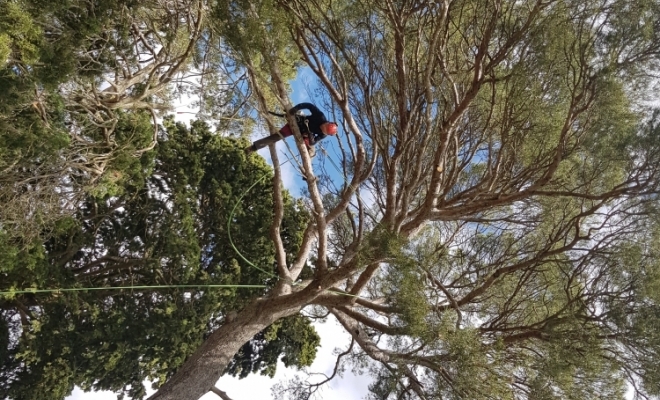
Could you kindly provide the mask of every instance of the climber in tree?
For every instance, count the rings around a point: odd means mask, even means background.
[[[335,135],[337,132],[337,124],[334,122],[330,122],[326,119],[325,114],[314,105],[310,103],[301,103],[290,109],[289,113],[296,116],[298,126],[311,157],[313,157],[315,153],[314,147],[315,143],[329,135]],[[274,134],[256,141],[244,151],[248,154],[276,142],[293,134],[293,129],[287,124],[281,128],[278,134]],[[303,109],[309,110],[312,114],[308,115],[301,114]],[[284,114],[270,113],[284,118]]]

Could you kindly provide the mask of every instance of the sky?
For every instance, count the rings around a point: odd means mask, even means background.
[[[271,386],[287,380],[299,373],[302,377],[308,376],[294,369],[287,369],[280,361],[275,378],[270,378],[253,374],[242,380],[229,376],[222,377],[216,385],[234,400],[272,399]],[[336,349],[345,350],[351,338],[331,316],[326,323],[314,323],[321,338],[321,344],[313,365],[306,371],[331,374],[336,357],[333,353]],[[338,377],[321,389],[316,398],[326,400],[360,400],[366,397],[368,384],[372,381],[369,375],[357,375],[348,370],[343,377]],[[282,165],[283,183],[293,196],[299,196],[302,188],[306,185],[296,171],[292,162]],[[111,392],[84,393],[77,387],[67,400],[114,400],[117,396]],[[295,104],[302,102],[315,102],[309,96],[310,90],[306,90],[304,79],[300,79],[292,83],[293,91],[291,101]],[[339,159],[336,154],[338,150],[334,137],[321,142],[338,165]],[[282,163],[290,156],[284,143],[278,143],[278,151]],[[339,172],[331,172],[334,167],[325,165],[325,169],[333,174],[332,179],[340,186],[342,178]],[[258,154],[270,162],[268,148],[259,150]],[[177,119],[186,122],[195,114],[179,114]],[[208,393],[200,400],[214,400],[219,398],[212,393]],[[253,135],[253,140],[264,136],[267,132],[257,131]],[[288,138],[289,146],[295,153],[296,149],[292,138]],[[181,105],[176,110],[182,112],[192,111]],[[632,391],[630,387],[625,398],[632,399]],[[317,156],[315,162],[317,168],[323,160]],[[148,394],[154,393],[152,389]]]
[[[271,386],[289,379],[297,374],[306,375],[294,369],[287,369],[280,361],[275,378],[270,378],[253,374],[242,380],[229,376],[222,377],[216,386],[234,400],[271,399]],[[314,323],[321,340],[321,344],[313,365],[307,369],[309,372],[331,374],[335,364],[336,356],[332,354],[335,349],[345,350],[350,342],[350,337],[333,317],[329,317],[326,323]],[[349,370],[341,377],[337,377],[318,392],[317,398],[325,400],[359,400],[365,398],[371,378],[367,375],[355,375]],[[284,143],[278,143],[278,154],[281,165],[283,185],[294,196],[299,197],[306,184],[296,169],[295,162],[284,162],[292,157]],[[291,101],[294,105],[303,102],[317,103],[310,96],[314,84],[310,71],[302,69],[296,80],[291,82],[292,90]],[[336,167],[317,151],[317,155],[313,161],[315,169],[326,171],[337,186],[341,186],[344,179]],[[116,400],[116,395],[111,392],[84,392],[76,387],[72,394],[65,400]],[[195,118],[196,110],[190,108],[191,99],[183,99],[174,105],[177,120],[186,123]],[[336,143],[337,138],[327,138],[320,142],[330,158],[332,157],[336,166],[340,166],[339,149]],[[256,153],[265,158],[272,165],[268,148],[263,148]],[[256,129],[251,138],[255,140],[265,136],[267,132]],[[297,151],[293,138],[287,138],[289,146],[295,155]],[[213,393],[209,393],[200,400],[214,400],[220,398]],[[347,140],[340,128],[338,139]],[[148,395],[152,394],[154,390],[149,390]]]
[[[244,379],[239,379],[229,376],[222,377],[216,385],[221,390],[225,392],[233,400],[271,399],[271,386],[285,380],[290,379],[296,374],[306,375],[294,369],[288,369],[279,361],[276,376],[272,378],[253,374]],[[350,338],[336,320],[329,318],[325,324],[314,323],[321,338],[321,344],[314,362],[308,371],[320,373],[331,374],[334,367],[336,356],[332,353],[338,346],[342,352],[350,342]],[[342,377],[337,377],[319,391],[317,398],[325,400],[361,400],[367,395],[367,387],[371,380],[367,375],[358,376],[349,371]],[[66,400],[116,400],[116,395],[111,392],[102,392],[86,393],[77,388]],[[217,400],[220,398],[212,393],[208,393],[199,400]],[[154,390],[149,390],[148,395],[152,394]]]
[[[342,172],[338,169],[341,164],[340,148],[337,143],[338,139],[346,144],[347,136],[341,129],[341,121],[336,121],[339,125],[339,131],[336,137],[328,137],[316,144],[317,156],[312,160],[315,168],[315,174],[326,173],[338,188],[345,182]],[[294,138],[290,137],[285,140],[293,153],[293,156],[284,143],[278,143],[277,147],[280,161],[282,165],[283,185],[293,196],[301,196],[301,189],[306,188],[307,184],[302,180],[302,176],[297,170],[297,165],[295,161],[285,162],[298,154]],[[291,82],[292,91],[290,99],[293,105],[305,102],[315,103],[324,112],[322,104],[311,97],[316,87],[314,76],[309,68],[302,68],[299,72],[297,78]],[[253,132],[252,139],[256,140],[270,134],[263,129]],[[258,154],[262,156],[272,165],[268,148],[258,150]],[[329,110],[325,110],[326,116],[329,120],[333,120]],[[286,123],[285,119],[280,119],[282,124]],[[282,110],[270,110],[279,112]],[[332,163],[328,158],[332,158]]]

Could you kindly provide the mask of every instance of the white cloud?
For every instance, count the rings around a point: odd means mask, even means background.
[[[72,393],[66,400],[116,400],[117,396],[114,393],[105,391],[97,392],[83,392],[79,387],[75,387]]]
[[[256,375],[252,375],[242,380],[229,376],[221,377],[216,386],[225,392],[234,400],[272,399],[270,388],[279,382],[293,378],[297,374],[305,374],[294,369],[288,369],[280,362],[274,379]],[[350,342],[350,337],[334,318],[330,317],[326,323],[316,323],[315,326],[321,338],[321,344],[314,362],[308,372],[318,372],[330,375],[334,368],[336,357],[333,352],[337,347],[343,351]],[[319,398],[325,400],[361,400],[366,395],[371,378],[367,375],[358,376],[347,371],[343,377],[337,377],[320,390]],[[217,396],[207,394],[200,400],[217,400]]]
[[[86,392],[82,391],[79,387],[75,387],[71,395],[64,400],[117,400],[117,396],[115,393],[108,391]],[[146,382],[144,383],[147,388],[147,396],[149,396],[155,392],[155,390],[151,389],[151,384]]]
[[[244,379],[240,379],[229,376],[222,377],[216,385],[221,390],[225,392],[234,400],[271,399],[271,387],[281,381],[291,379],[297,374],[303,374],[295,369],[288,369],[280,362],[274,379],[253,374]],[[330,317],[326,323],[316,323],[315,326],[321,338],[321,344],[314,362],[309,368],[309,372],[320,372],[328,375],[332,373],[336,358],[333,352],[337,347],[343,351],[350,342],[350,337],[334,318]],[[359,400],[366,396],[371,377],[367,375],[358,376],[348,371],[341,377],[337,377],[320,390],[318,398],[325,400]],[[116,395],[111,392],[84,392],[76,387],[73,393],[65,400],[116,400]],[[199,400],[218,400],[218,396],[208,393]],[[148,396],[155,391],[148,389]],[[149,388],[151,384],[145,384]]]

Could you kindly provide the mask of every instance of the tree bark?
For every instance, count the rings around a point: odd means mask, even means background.
[[[275,304],[274,299],[259,299],[249,305],[233,319],[225,323],[208,338],[184,364],[174,376],[170,379],[154,394],[147,400],[196,400],[211,391],[226,369],[229,363],[241,347],[245,343],[261,331],[279,319],[294,314],[300,310],[300,306],[281,304]]]

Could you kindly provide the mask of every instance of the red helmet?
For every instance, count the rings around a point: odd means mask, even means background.
[[[326,135],[335,135],[337,132],[337,124],[333,122],[325,122],[327,123],[323,123],[320,127],[322,132]]]

